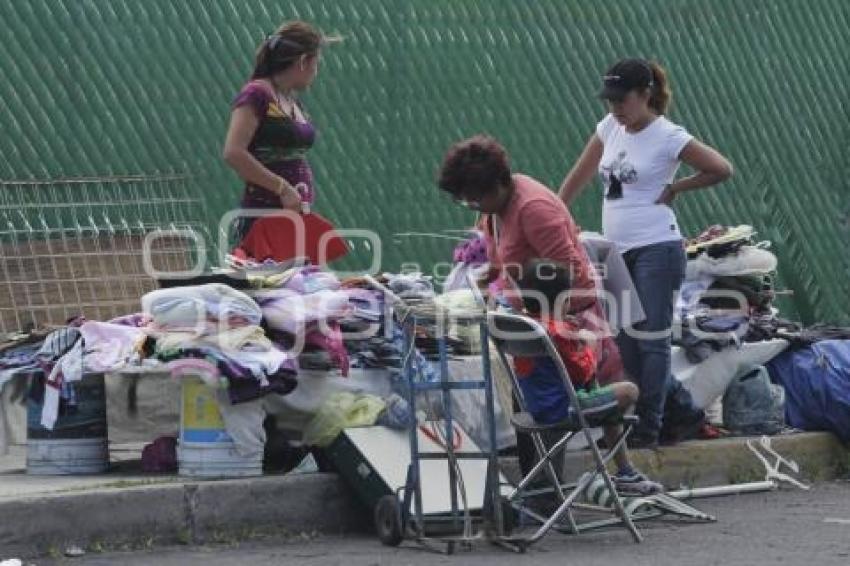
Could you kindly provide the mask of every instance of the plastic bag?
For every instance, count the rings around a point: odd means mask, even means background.
[[[303,440],[306,445],[313,445],[321,447],[328,447],[345,428],[353,427],[370,426],[374,424],[386,406],[385,402],[377,397],[370,395],[340,392],[328,398],[304,430]]]
[[[802,349],[785,353],[765,364],[774,382],[783,386],[786,394],[786,418],[790,426],[804,430],[833,432],[844,442],[850,442],[850,340],[823,340]]]
[[[766,367],[761,366],[733,381],[723,397],[723,425],[735,434],[750,435],[776,434],[784,428],[785,424],[784,414],[785,392],[781,386],[772,384]]]

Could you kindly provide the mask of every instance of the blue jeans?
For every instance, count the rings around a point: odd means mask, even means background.
[[[630,336],[624,329],[617,338],[625,369],[640,390],[636,411],[641,420],[637,432],[658,437],[663,421],[688,421],[701,412],[694,407],[691,396],[671,374],[671,328],[674,309],[674,298],[684,278],[686,257],[681,241],[669,241],[630,250],[622,255],[630,273],[647,318],[633,327],[635,331],[656,333],[651,337]]]

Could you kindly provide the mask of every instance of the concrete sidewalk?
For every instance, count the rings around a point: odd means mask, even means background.
[[[249,479],[202,481],[174,476],[144,475],[138,472],[139,446],[110,446],[113,471],[105,475],[82,477],[37,477],[25,475],[25,450],[17,445],[11,454],[0,459],[0,557],[61,553],[69,544],[92,549],[146,547],[158,544],[216,542],[270,535],[279,537],[308,536],[314,532],[337,534],[368,531],[372,526],[371,512],[362,506],[340,478],[332,474],[275,475]],[[761,465],[744,445],[744,438],[689,442],[656,451],[635,451],[635,463],[671,488],[739,483],[764,478]],[[822,432],[773,437],[772,444],[779,453],[800,463],[802,477],[811,480],[824,480],[847,476],[850,471],[850,452],[831,435]],[[589,458],[586,452],[572,452],[566,460],[567,469],[574,468]],[[505,474],[515,480],[518,472],[515,458],[503,459]]]

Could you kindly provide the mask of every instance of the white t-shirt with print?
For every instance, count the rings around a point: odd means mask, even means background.
[[[685,129],[662,116],[655,119],[640,132],[630,133],[609,113],[596,127],[596,132],[604,147],[599,172],[605,192],[603,208],[603,231],[606,238],[615,242],[620,252],[657,243],[678,240],[682,238],[674,211],[669,206],[655,204],[667,184],[672,182],[680,163],[679,156],[682,150],[693,138]]]

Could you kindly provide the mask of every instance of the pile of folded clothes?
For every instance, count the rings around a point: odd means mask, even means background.
[[[161,289],[147,293],[142,299],[143,311],[152,318],[147,330],[154,341],[153,356],[163,362],[169,362],[173,372],[186,369],[185,360],[194,360],[192,364],[193,374],[202,376],[205,382],[215,387],[226,388],[232,403],[249,401],[270,393],[286,394],[293,390],[296,384],[297,369],[294,357],[271,341],[260,326],[263,314],[256,302],[246,294],[219,282],[209,284]]]
[[[349,316],[354,308],[349,302],[349,295],[335,275],[313,266],[292,269],[277,277],[273,284],[250,293],[260,308],[265,325],[274,341],[282,347],[293,350],[299,354],[299,365],[304,369],[325,369],[338,368],[345,376],[349,371],[349,359],[343,343],[339,321]]]
[[[778,311],[773,304],[775,296],[774,281],[777,259],[769,250],[769,242],[754,242],[755,232],[751,226],[743,225],[735,227],[712,226],[686,244],[688,259],[686,274],[675,310],[676,320],[682,331],[675,334],[674,343],[684,348],[689,362],[698,363],[706,359],[714,352],[749,341],[760,341],[773,338],[785,332],[793,333],[800,329],[795,325],[778,317]]]

